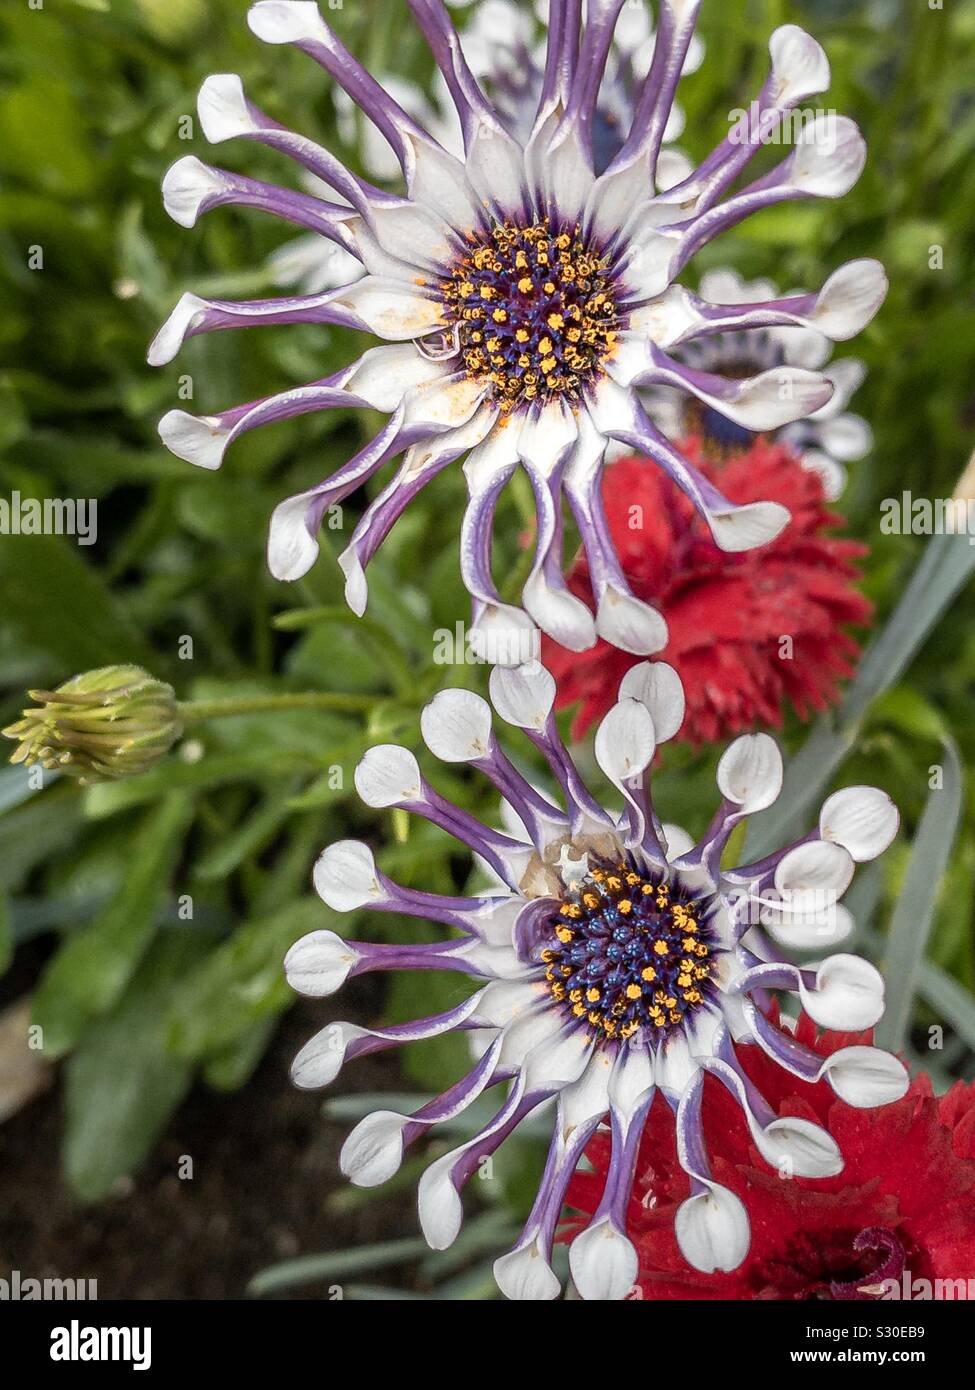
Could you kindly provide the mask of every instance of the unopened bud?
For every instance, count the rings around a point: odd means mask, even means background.
[[[182,732],[174,690],[133,665],[116,665],[89,671],[70,679],[54,691],[32,690],[28,693],[39,707],[24,710],[22,719],[1,731],[19,744],[9,761],[29,765],[39,762],[45,768],[58,770],[88,783],[118,779],[142,773],[165,755]]]

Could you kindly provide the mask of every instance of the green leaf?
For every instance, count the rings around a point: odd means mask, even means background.
[[[192,812],[192,801],[183,793],[173,793],[144,817],[129,845],[130,870],[120,889],[92,923],[67,939],[47,967],[35,997],[34,1021],[43,1028],[44,1052],[50,1058],[60,1057],[78,1042],[89,1022],[115,1005],[137,969],[156,930],[158,910],[166,894]]]
[[[257,1023],[278,1013],[293,997],[284,977],[282,962],[287,949],[301,936],[313,930],[334,927],[338,920],[310,893],[268,916],[243,924],[230,939],[214,949],[185,982],[170,1012],[167,1037],[173,1052],[187,1059],[201,1059],[222,1052]],[[340,921],[344,932],[349,930],[349,916],[344,914]]]
[[[228,876],[249,856],[257,853],[275,836],[290,814],[292,797],[300,785],[300,779],[291,779],[285,785],[270,792],[250,815],[194,866],[194,877],[200,881],[219,880]]]
[[[336,1280],[344,1277],[411,1261],[429,1252],[429,1247],[422,1238],[407,1238],[359,1247],[353,1250],[328,1252],[306,1256],[271,1266],[257,1274],[248,1284],[248,1293],[256,1297],[301,1285],[327,1279]]]
[[[220,1092],[229,1092],[238,1089],[248,1081],[260,1061],[278,1022],[278,1014],[274,1013],[258,1022],[242,1033],[229,1044],[206,1061],[203,1071],[203,1078],[207,1085]]]
[[[0,167],[60,195],[90,196],[99,169],[87,141],[87,123],[75,103],[70,86],[58,72],[40,73],[6,92],[0,100]]]
[[[885,1014],[875,1031],[880,1045],[897,1050],[907,1041],[919,972],[933,921],[944,874],[957,832],[962,806],[962,771],[957,749],[952,740],[945,743],[944,786],[931,792],[917,831],[905,877],[890,926],[885,954],[884,973],[887,985]]]
[[[749,859],[761,858],[789,838],[801,833],[801,819],[822,796],[836,770],[855,746],[865,715],[875,700],[897,682],[953,598],[975,569],[975,549],[963,535],[936,535],[931,538],[890,620],[865,654],[857,674],[835,714],[820,722],[788,765],[781,795],[773,808],[754,818],[750,828],[747,849]]]
[[[81,804],[75,788],[62,779],[55,787],[0,816],[0,884],[10,890],[16,890],[37,865],[54,860],[61,851],[75,842],[82,825]]]
[[[9,901],[6,893],[0,891],[0,975],[4,974],[12,961],[14,949],[14,941],[13,924]]]
[[[204,945],[185,932],[158,938],[118,1008],[92,1026],[65,1068],[65,1127],[63,1158],[66,1177],[79,1198],[93,1202],[107,1195],[116,1180],[141,1165],[188,1089],[192,1078],[192,1065],[166,1051],[164,1043],[164,1020],[173,996],[178,992],[186,970]]]
[[[61,681],[79,672],[120,661],[135,662],[151,669],[153,658],[138,627],[70,539],[48,535],[6,535],[0,548],[0,587],[4,596],[4,620],[25,645],[48,656],[47,671]]]

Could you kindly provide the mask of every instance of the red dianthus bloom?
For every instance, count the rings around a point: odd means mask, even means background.
[[[864,545],[828,534],[842,520],[828,509],[820,476],[804,466],[789,446],[761,439],[720,463],[707,456],[695,436],[680,445],[695,464],[736,504],[766,499],[788,505],[793,519],[777,539],[751,552],[729,553],[718,549],[690,502],[656,469],[638,457],[621,458],[606,471],[603,489],[608,524],[625,573],[635,595],[660,609],[669,627],[669,642],[659,656],[676,668],[686,690],[687,712],[681,737],[696,744],[716,741],[763,725],[780,726],[788,704],[804,719],[833,703],[860,650],[845,628],[868,622],[872,608],[857,588],[857,560],[867,552]],[[572,735],[579,737],[615,703],[622,675],[641,659],[601,642],[586,652],[570,652],[545,637],[541,658],[558,682],[557,707],[579,704]],[[579,598],[591,603],[591,585],[585,557],[581,554],[572,566],[568,586]]]
[[[919,1297],[919,1281],[951,1280],[953,1290],[942,1297],[966,1298],[975,1286],[975,1086],[959,1082],[944,1096],[935,1098],[928,1077],[918,1076],[902,1100],[873,1110],[856,1109],[839,1100],[828,1084],[806,1084],[772,1063],[758,1047],[738,1046],[739,1061],[778,1115],[797,1115],[824,1125],[838,1142],[846,1164],[838,1176],[822,1179],[784,1178],[769,1172],[754,1148],[742,1116],[727,1091],[712,1078],[706,1078],[703,1117],[715,1180],[735,1192],[746,1203],[751,1223],[751,1244],[743,1264],[729,1273],[701,1274],[684,1261],[674,1235],[674,1209],[688,1194],[688,1182],[677,1161],[673,1128],[660,1095],[654,1102],[641,1143],[626,1228],[640,1256],[639,1288],[642,1298],[736,1300],[875,1299],[892,1293],[881,1281],[895,1280],[901,1295],[908,1279]],[[610,1137],[601,1131],[586,1150],[595,1173],[577,1172],[567,1195],[571,1208],[591,1214],[599,1202],[609,1158]],[[824,1055],[870,1037],[830,1034],[818,1038],[815,1026],[805,1017],[798,1024],[798,1037]]]

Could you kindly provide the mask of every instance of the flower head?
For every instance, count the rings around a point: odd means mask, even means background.
[[[741,1072],[762,1092],[776,1117],[801,1117],[825,1127],[839,1143],[846,1163],[841,1175],[781,1182],[763,1172],[761,1157],[726,1090],[710,1081],[705,1083],[702,1119],[714,1142],[714,1176],[751,1207],[754,1236],[746,1258],[737,1269],[702,1278],[681,1254],[673,1235],[673,1214],[687,1194],[687,1185],[669,1128],[652,1112],[640,1142],[637,1173],[627,1214],[627,1229],[639,1256],[638,1290],[647,1299],[834,1299],[863,1301],[901,1295],[905,1280],[973,1280],[975,1271],[975,1087],[959,1083],[941,1099],[933,1096],[928,1076],[918,1075],[903,1098],[878,1111],[852,1108],[823,1083],[809,1083],[769,1063],[761,1049],[746,1044],[735,1049]],[[586,1152],[595,1172],[577,1174],[568,1192],[568,1204],[587,1214],[595,1210],[610,1161],[610,1144],[606,1135],[596,1135]],[[803,1015],[795,1027],[796,1040],[823,1058],[869,1038],[820,1035],[811,1020]]]
[[[186,339],[201,333],[264,324],[340,324],[388,340],[328,377],[201,418],[174,409],[159,424],[163,440],[178,455],[207,468],[219,468],[229,443],[256,426],[313,411],[364,406],[389,415],[380,433],[332,476],[279,504],[271,519],[268,562],[277,578],[297,579],[315,563],[322,516],[402,455],[400,468],[364,511],[341,558],[349,605],[361,614],[367,602],[365,566],[409,502],[439,472],[462,457],[470,497],[461,529],[461,567],[474,604],[473,639],[478,654],[515,665],[534,645],[537,627],[573,650],[587,650],[599,637],[638,655],[661,649],[667,635],[659,614],[632,593],[608,535],[599,488],[604,457],[611,440],[646,454],[686,492],[723,550],[740,553],[779,534],[789,516],[778,502],[732,503],[655,427],[640,403],[640,388],[675,386],[742,427],[769,431],[825,407],[835,389],[827,374],[787,365],[735,382],[685,366],[671,352],[701,335],[793,324],[840,340],[856,334],[878,309],[887,285],[877,262],[860,260],[834,272],[820,292],[749,304],[715,305],[679,286],[676,279],[702,245],[758,210],[801,197],[840,197],[856,182],[864,162],[864,141],[852,121],[827,114],[804,126],[792,150],[774,169],[739,191],[732,191],[753,154],[794,107],[829,84],[829,67],[820,45],[794,25],[781,26],[770,38],[771,74],[751,110],[697,169],[661,193],[655,179],[675,92],[693,37],[700,0],[661,0],[652,57],[621,146],[601,173],[594,143],[599,90],[624,0],[589,0],[584,23],[576,0],[551,0],[542,80],[528,137],[510,132],[473,75],[442,0],[409,0],[451,95],[463,135],[463,159],[450,153],[356,62],[309,0],[262,0],[248,12],[251,30],[267,43],[293,45],[318,62],[368,117],[396,154],[406,192],[394,196],[346,170],[328,151],[258,109],[232,73],[207,78],[198,100],[202,127],[210,142],[242,137],[288,155],[334,193],[334,199],[281,188],[185,157],[168,170],[163,183],[165,207],[183,225],[226,203],[260,209],[335,243],[364,267],[366,275],[330,292],[241,303],[184,295],[149,349],[152,364],[168,363]],[[501,492],[519,467],[529,474],[538,518],[536,552],[519,609],[502,601],[491,572],[491,537]],[[593,577],[595,613],[567,590],[562,571],[563,496],[579,527]]]
[[[820,370],[833,382],[834,394],[825,405],[801,421],[783,426],[772,437],[790,446],[805,467],[820,475],[827,500],[836,500],[846,483],[846,464],[862,459],[872,447],[872,433],[865,419],[846,410],[852,396],[864,379],[867,371],[861,359],[846,357],[830,362],[831,345],[829,338],[811,326],[777,326],[747,334],[728,333],[695,340],[677,353],[686,365],[738,379],[785,366]],[[717,461],[737,453],[747,453],[755,441],[755,433],[724,418],[701,402],[690,402],[677,391],[662,387],[650,390],[643,400],[649,415],[666,434],[699,435],[702,451]],[[731,270],[714,270],[703,275],[700,291],[705,299],[731,304],[778,298],[779,290],[769,281],[745,282]]]
[[[90,783],[141,774],[166,754],[182,732],[174,690],[136,666],[119,665],[96,669],[73,677],[53,691],[31,690],[29,694],[39,707],[24,710],[22,719],[2,730],[3,735],[19,742],[10,762],[32,764],[39,761],[46,769],[55,769]]]
[[[586,1298],[623,1297],[637,1277],[637,1254],[624,1229],[640,1137],[655,1093],[675,1115],[680,1163],[691,1189],[675,1216],[676,1237],[686,1258],[700,1271],[733,1269],[745,1258],[750,1236],[745,1206],[710,1170],[699,1115],[705,1075],[717,1077],[742,1108],[754,1143],[767,1162],[784,1172],[816,1176],[838,1173],[843,1159],[830,1133],[806,1118],[778,1117],[742,1073],[734,1042],[753,1041],[779,1066],[809,1081],[824,1080],[853,1106],[880,1105],[903,1095],[907,1078],[898,1059],[868,1046],[843,1047],[825,1058],[776,1026],[763,1008],[768,990],[792,991],[823,1027],[869,1028],[882,1013],[882,980],[872,965],[846,954],[827,955],[817,967],[798,968],[784,960],[779,945],[828,948],[849,931],[849,914],[838,902],[859,862],[880,854],[896,832],[898,813],[883,792],[860,786],[830,796],[813,833],[762,861],[729,869],[720,863],[736,825],[774,802],[783,776],[780,753],[768,735],[748,735],[729,746],[718,766],[721,805],[700,842],[660,822],[650,796],[648,771],[657,743],[673,735],[683,716],[683,697],[674,670],[660,662],[634,667],[595,736],[595,761],[624,804],[623,813],[606,809],[592,797],[559,737],[553,717],[554,681],[540,664],[520,668],[495,668],[490,681],[494,709],[542,752],[561,795],[552,799],[526,779],[497,742],[490,705],[471,691],[445,690],[424,710],[420,727],[428,748],[444,762],[470,764],[492,780],[509,808],[510,831],[499,832],[447,801],[426,781],[412,752],[390,744],[370,750],[356,772],[356,786],[367,805],[409,810],[439,825],[470,848],[501,880],[500,890],[469,897],[443,897],[398,886],[382,873],[365,843],[344,840],[324,850],[314,873],[317,890],[332,909],[404,912],[454,928],[452,939],[420,945],[377,945],[318,930],[296,943],[285,961],[289,981],[307,995],[330,995],[351,975],[374,970],[431,969],[461,971],[482,982],[465,1002],[437,1016],[381,1029],[332,1022],[308,1042],[295,1060],[292,1077],[303,1088],[329,1084],[346,1059],[457,1029],[472,1033],[476,1060],[469,1074],[410,1116],[381,1110],[361,1121],[343,1147],[342,1169],[364,1187],[386,1181],[401,1165],[405,1147],[500,1083],[508,1087],[493,1118],[475,1136],[430,1164],[419,1184],[419,1215],[426,1238],[435,1249],[451,1245],[462,1224],[461,1188],[482,1161],[543,1101],[558,1098],[552,1145],[535,1203],[518,1246],[494,1266],[500,1287],[511,1298],[551,1298],[560,1291],[549,1257],[567,1185],[590,1138],[607,1115],[613,1132],[609,1169],[597,1209],[569,1252],[575,1283]]]
[[[603,480],[603,500],[608,528],[627,579],[635,595],[659,609],[668,626],[668,642],[661,655],[678,670],[688,700],[681,737],[697,745],[764,725],[780,726],[788,704],[804,719],[836,700],[841,680],[849,676],[860,649],[845,628],[868,622],[872,608],[857,588],[857,559],[865,553],[863,545],[829,534],[840,519],[826,509],[820,473],[805,468],[791,446],[759,440],[718,462],[708,456],[696,436],[681,445],[703,473],[740,504],[763,495],[789,506],[792,520],[781,535],[758,551],[729,555],[718,547],[685,498],[643,458],[625,457],[608,466]],[[578,737],[615,702],[619,682],[637,659],[602,642],[581,655],[545,641],[542,656],[558,683],[557,708],[579,705],[572,732]],[[569,590],[585,601],[592,590],[585,554],[579,554],[568,575]]]

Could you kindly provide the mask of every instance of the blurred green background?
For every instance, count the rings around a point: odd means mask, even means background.
[[[163,451],[154,430],[186,372],[195,382],[194,410],[208,412],[327,374],[362,348],[349,333],[314,326],[197,338],[162,372],[145,366],[145,346],[183,289],[238,299],[273,292],[266,257],[291,234],[272,220],[223,208],[184,231],[164,215],[158,185],[168,164],[206,144],[178,138],[206,73],[237,71],[257,104],[358,164],[356,149],[340,138],[327,78],[302,54],[260,44],[247,30],[243,0],[9,0],[0,18],[0,465],[3,495],[98,498],[99,538],[89,549],[63,537],[0,537],[0,697],[4,724],[19,713],[27,686],[51,686],[90,666],[135,661],[174,685],[181,700],[306,691],[353,693],[352,709],[251,714],[199,724],[168,760],[134,780],[86,789],[54,776],[32,791],[21,768],[0,772],[0,954],[10,1002],[30,993],[46,1062],[61,1061],[63,1179],[81,1200],[101,1199],[142,1162],[197,1079],[217,1093],[246,1085],[292,1000],[279,966],[288,944],[312,927],[363,928],[331,914],[310,892],[310,865],[329,839],[362,833],[385,845],[383,866],[403,882],[443,891],[463,872],[440,833],[368,814],[351,791],[354,762],[372,741],[417,741],[417,709],[442,682],[487,684],[483,669],[434,665],[431,631],[468,619],[455,554],[464,484],[452,469],[411,507],[371,567],[368,620],[346,614],[335,558],[342,537],[325,532],[319,565],[295,587],[270,580],[262,553],[274,502],[330,473],[375,426],[347,412],[305,417],[244,436],[218,475],[202,474]],[[954,770],[975,754],[971,547],[879,534],[880,501],[908,489],[920,496],[950,496],[972,452],[975,417],[975,88],[975,3],[756,1],[731,5],[705,0],[701,25],[708,57],[679,93],[689,119],[682,147],[701,157],[726,130],[729,109],[749,102],[765,75],[767,34],[786,20],[808,26],[827,47],[835,75],[827,104],[858,119],[870,156],[858,187],[838,203],[799,203],[768,211],[709,248],[692,270],[731,263],[744,274],[815,287],[844,259],[874,255],[887,264],[892,290],[881,315],[852,347],[870,369],[853,405],[876,433],[874,454],[855,468],[841,505],[852,533],[872,546],[864,583],[884,624],[927,549],[926,570],[890,641],[908,669],[883,651],[863,692],[820,736],[846,757],[842,779],[879,782],[902,806],[905,832],[879,871],[859,887],[865,947],[887,963],[897,980],[896,1043],[923,1049],[929,1024],[945,1027],[945,1047],[923,1055],[938,1080],[971,1072],[975,1039],[973,923],[974,813],[970,782]],[[401,0],[347,0],[327,17],[372,70],[428,79],[433,66]],[[714,752],[669,754],[660,782],[667,817],[702,829],[712,804]],[[457,1044],[447,1039],[384,1064],[389,1089],[438,1087],[456,1076]],[[462,986],[402,977],[386,998],[360,991],[352,1006],[393,1018],[435,1011]],[[285,162],[247,142],[229,143],[216,161],[272,180],[292,177]],[[536,1158],[529,1141],[494,1198],[514,1223]],[[513,570],[530,500],[515,488],[498,525]],[[437,785],[490,815],[483,787],[441,769]],[[385,918],[365,928],[403,938],[417,926]],[[946,767],[946,793],[928,793],[931,766]],[[784,739],[796,751],[808,732],[792,723]],[[268,1085],[288,1087],[282,1066]]]

